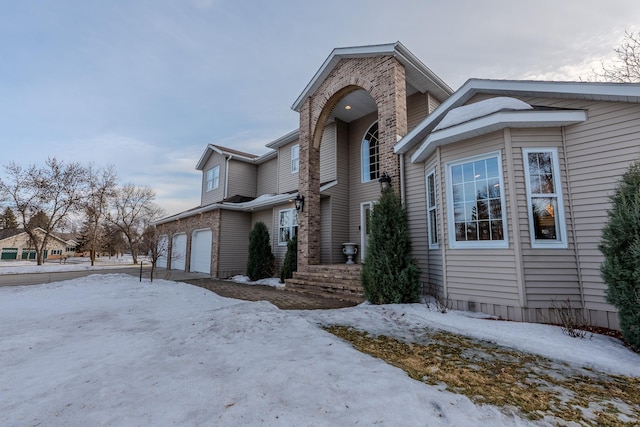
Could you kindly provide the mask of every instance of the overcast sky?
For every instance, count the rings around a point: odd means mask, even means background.
[[[327,0],[312,2],[293,0],[0,0],[0,166],[13,161],[22,165],[43,164],[47,157],[99,166],[115,164],[120,182],[151,186],[157,192],[157,202],[170,214],[199,205],[200,176],[194,167],[209,142],[258,154],[266,152],[265,144],[298,127],[298,116],[290,107],[334,47],[401,42],[455,90],[469,78],[485,78],[578,80],[588,78],[593,70],[612,57],[612,49],[621,42],[625,29],[640,31],[640,2],[627,0],[456,1],[452,0]]]

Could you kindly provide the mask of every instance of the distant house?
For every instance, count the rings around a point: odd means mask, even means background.
[[[36,260],[36,252],[33,244],[28,234],[22,229],[0,229],[0,259],[5,260]],[[66,240],[56,235],[50,234],[44,254],[44,259],[59,259],[74,256],[77,243],[73,239]],[[37,228],[36,233],[41,236],[45,234],[44,230]]]
[[[291,107],[300,114],[300,128],[266,145],[272,151],[259,157],[210,144],[196,166],[202,173],[202,196],[200,206],[157,222],[168,250],[163,266],[225,277],[245,271],[249,230],[259,220],[269,226],[278,265],[283,261],[287,240],[297,233],[299,272],[286,286],[358,282],[360,265],[344,266],[343,242],[359,245],[358,264],[366,256],[369,216],[380,194],[379,180],[386,171],[408,210],[414,258],[420,269],[424,292],[448,296],[457,309],[480,311],[514,320],[545,322],[553,320],[553,301],[569,301],[595,324],[617,329],[617,311],[604,300],[606,287],[598,274],[602,257],[597,248],[611,195],[622,172],[640,156],[640,84],[628,84],[483,80],[471,79],[455,92],[400,43],[334,49]]]

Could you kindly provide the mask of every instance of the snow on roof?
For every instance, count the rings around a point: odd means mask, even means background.
[[[509,97],[496,97],[471,104],[455,108],[449,111],[438,125],[433,129],[435,131],[447,128],[500,111],[507,110],[531,110],[533,107],[521,100]]]

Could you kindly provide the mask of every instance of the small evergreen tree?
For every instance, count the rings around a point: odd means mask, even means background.
[[[601,267],[601,274],[607,286],[606,300],[617,307],[621,330],[626,341],[636,351],[640,351],[640,162],[635,162],[624,174],[614,194],[610,197],[611,207],[608,213],[608,221],[602,231],[602,238],[600,249],[604,256],[604,261]]]
[[[407,214],[398,196],[391,189],[387,189],[382,192],[379,202],[375,205],[371,215],[370,223],[371,231],[361,276],[366,298],[373,304],[402,303],[413,303],[419,301],[420,295],[419,270],[410,258],[411,246],[409,234]]]
[[[280,282],[284,283],[286,279],[293,277],[293,272],[297,271],[297,236],[295,236],[287,242],[287,250],[281,271],[280,278]]]
[[[14,229],[18,228],[18,224],[17,219],[15,215],[12,210],[8,207],[6,207],[2,215],[0,215],[0,229]]]
[[[260,279],[272,277],[273,273],[274,257],[270,243],[270,236],[266,225],[262,222],[257,222],[251,232],[249,238],[249,247],[247,267],[247,274],[251,281],[255,281]]]

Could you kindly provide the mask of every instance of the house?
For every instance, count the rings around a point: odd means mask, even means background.
[[[36,252],[33,244],[28,234],[22,229],[0,229],[0,259],[5,260],[36,260]],[[66,239],[50,233],[44,255],[44,259],[59,259],[74,256],[77,243],[71,239]],[[36,228],[35,233],[43,239],[45,232],[42,228]]]
[[[617,310],[605,301],[606,286],[598,274],[602,257],[597,248],[609,205],[608,196],[629,164],[640,157],[640,84],[629,84],[484,80],[471,79],[455,92],[400,43],[334,49],[291,107],[300,115],[300,128],[266,145],[273,150],[260,157],[209,144],[197,166],[202,172],[202,199],[199,207],[157,222],[169,249],[166,267],[207,272],[218,278],[244,272],[250,228],[259,220],[270,226],[276,262],[281,263],[289,236],[298,234],[298,273],[286,286],[323,286],[335,282],[358,286],[359,265],[344,266],[343,242],[358,243],[357,264],[367,255],[368,217],[380,193],[379,180],[385,173],[407,207],[414,257],[420,269],[423,292],[449,297],[455,308],[483,312],[512,320],[540,322],[554,321],[554,304],[566,301],[585,314],[592,324],[617,329]]]

